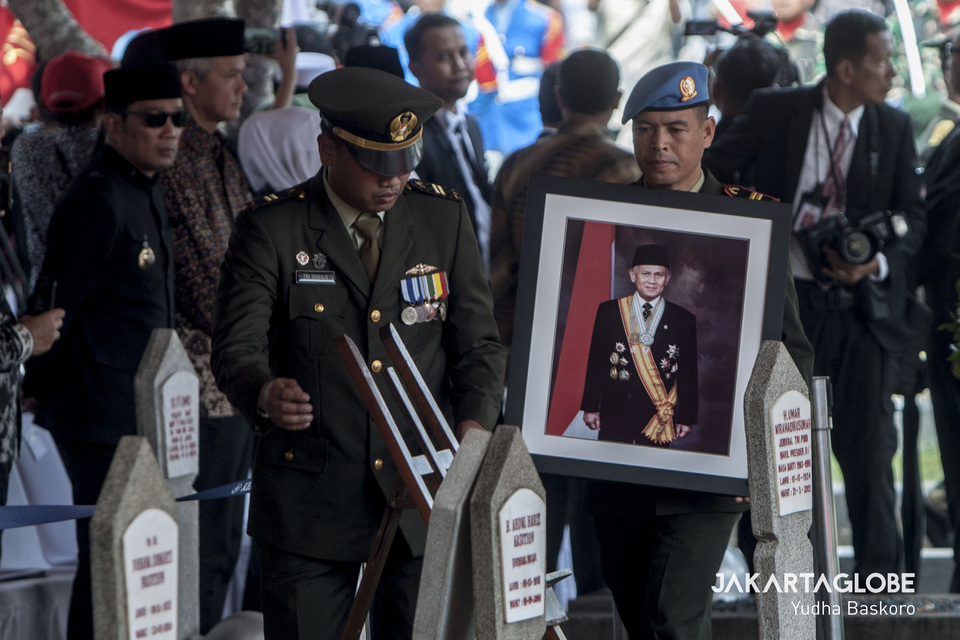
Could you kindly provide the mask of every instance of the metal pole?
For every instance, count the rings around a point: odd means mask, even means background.
[[[828,582],[830,589],[823,587],[815,592],[820,614],[817,618],[817,640],[843,640],[844,636],[841,595],[833,589],[834,579],[839,571],[839,561],[837,553],[837,527],[832,483],[830,431],[832,427],[830,382],[828,377],[814,377],[812,393],[812,423],[813,445],[812,451],[814,496],[812,543],[814,552],[814,570],[817,583],[822,578]]]

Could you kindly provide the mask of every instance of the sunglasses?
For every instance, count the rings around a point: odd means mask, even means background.
[[[124,110],[123,113],[142,116],[147,127],[154,128],[159,128],[164,127],[169,117],[174,127],[180,128],[186,125],[189,120],[191,114],[186,110],[181,110],[173,112],[155,111]]]

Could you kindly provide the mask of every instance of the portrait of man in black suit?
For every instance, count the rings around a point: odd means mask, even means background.
[[[598,431],[600,440],[655,446],[668,446],[674,440],[687,436],[698,419],[698,359],[696,317],[684,308],[665,299],[664,292],[671,276],[668,254],[664,246],[649,244],[637,247],[628,275],[636,290],[632,295],[602,303],[598,308],[591,341],[583,401],[584,421],[590,429]]]

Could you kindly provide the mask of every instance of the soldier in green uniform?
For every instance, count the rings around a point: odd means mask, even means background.
[[[494,428],[500,411],[505,351],[500,344],[477,242],[463,200],[443,188],[407,179],[422,156],[422,125],[443,103],[439,98],[388,73],[370,68],[349,67],[322,74],[311,83],[308,94],[320,112],[319,152],[324,167],[316,177],[283,193],[266,196],[260,206],[240,215],[223,264],[217,297],[212,366],[220,387],[238,408],[255,417],[262,433],[254,465],[249,532],[262,543],[264,625],[266,639],[339,639],[352,601],[361,562],[365,562],[398,473],[333,341],[342,334],[352,337],[375,375],[390,361],[378,333],[385,324],[394,323],[427,384],[460,436],[467,428]],[[374,621],[373,638],[410,638],[426,529],[415,511],[403,517],[380,583],[385,593]],[[421,287],[425,279],[441,284],[437,288]]]
[[[631,640],[674,638],[707,640],[711,637],[710,612],[713,584],[732,531],[745,506],[742,499],[696,491],[597,481],[589,486],[587,503],[594,513],[603,574]],[[637,188],[667,189],[757,199],[766,198],[747,189],[721,184],[701,163],[703,152],[714,140],[715,122],[708,112],[707,67],[695,62],[675,62],[652,69],[634,87],[623,111],[623,124],[631,120],[636,160],[643,174]],[[813,351],[801,327],[793,278],[788,276],[782,340],[802,373],[809,381],[813,367]],[[606,417],[600,409],[601,426]]]

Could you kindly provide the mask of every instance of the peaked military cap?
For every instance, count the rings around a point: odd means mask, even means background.
[[[631,266],[645,265],[662,266],[670,269],[668,256],[666,250],[663,246],[654,244],[640,245],[636,250],[634,256]]]
[[[642,111],[666,111],[686,109],[710,101],[707,87],[708,70],[703,64],[685,61],[670,63],[654,68],[642,77],[634,86],[623,110],[622,123],[625,124]]]
[[[120,110],[137,101],[174,98],[178,98],[182,95],[179,77],[174,66],[168,63],[150,65],[141,65],[134,67],[124,67],[107,71],[103,76],[105,92],[104,98],[106,110]]]
[[[379,175],[396,176],[411,172],[422,158],[422,126],[443,104],[442,99],[385,71],[363,67],[344,67],[320,75],[310,83],[308,94],[311,101],[320,111],[323,130],[346,142],[351,155],[361,166]]]
[[[124,52],[121,65],[130,66],[168,62],[192,58],[214,57],[240,55],[244,53],[244,20],[232,18],[207,18],[177,23],[169,27],[143,32],[131,40]]]

